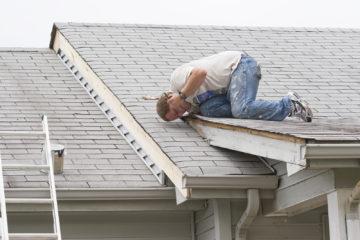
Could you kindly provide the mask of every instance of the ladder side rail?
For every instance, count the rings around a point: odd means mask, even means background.
[[[52,158],[50,141],[49,134],[48,126],[47,117],[46,115],[43,115],[43,120],[42,122],[43,126],[43,130],[45,134],[45,151],[47,163],[48,164],[50,168],[48,172],[50,188],[50,192],[51,198],[53,201],[53,217],[54,231],[58,236],[58,240],[61,240],[61,234],[59,218],[58,209],[57,199],[55,185],[54,175],[53,162]]]
[[[5,196],[4,181],[3,176],[3,172],[1,155],[0,153],[0,192],[1,210],[1,222],[2,222],[1,226],[2,230],[1,237],[2,240],[9,240],[8,226],[7,215],[6,205]]]

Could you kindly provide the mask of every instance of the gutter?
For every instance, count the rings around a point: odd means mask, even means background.
[[[134,200],[167,199],[175,199],[174,187],[167,187],[165,188],[137,188],[127,189],[123,188],[101,189],[102,188],[96,189],[75,189],[67,189],[57,188],[57,198],[59,201],[82,200]],[[17,188],[15,189],[7,189],[5,190],[7,198],[17,198],[25,196],[29,198],[44,198],[48,196],[48,189],[36,188],[29,189],[23,188]]]
[[[182,204],[188,200],[203,199],[230,198],[232,198],[236,196],[241,198],[245,195],[243,191],[249,189],[260,189],[264,190],[262,196],[266,198],[273,198],[273,196],[267,192],[277,189],[278,185],[278,176],[274,175],[237,175],[215,176],[190,176],[184,175],[182,179],[182,188],[190,190],[188,199],[184,198],[177,188],[175,189],[176,197],[176,201],[178,205]]]
[[[251,188],[266,189],[276,189],[278,186],[278,176],[274,175],[238,175],[216,176],[188,176],[184,175],[182,180],[183,188],[187,188],[196,189],[196,188],[203,189],[247,189]]]
[[[247,207],[245,211],[238,222],[236,226],[235,233],[235,240],[246,240],[247,238],[247,232],[251,224],[257,215],[260,207],[260,197],[259,190],[257,189],[248,189],[247,192],[248,198],[248,202]]]
[[[306,148],[305,157],[307,159],[345,159],[343,158],[350,159],[360,159],[360,144],[356,144],[354,143],[352,144],[306,144]]]
[[[178,206],[175,201],[174,187],[168,188],[153,188],[115,189],[57,189],[58,203],[60,212],[95,212],[99,211],[124,212],[164,211],[196,211],[203,210],[206,206],[206,202],[201,199],[188,201]],[[25,196],[28,198],[48,198],[48,189],[6,189],[6,195],[10,198],[22,198]],[[9,203],[7,207],[8,212],[51,212],[51,205],[47,205],[21,204],[22,205]]]
[[[340,168],[360,168],[360,144],[356,144],[352,143],[353,144],[305,144],[305,152],[306,166],[298,168],[300,170],[304,168],[309,169],[317,169]],[[294,173],[298,172],[295,169]]]

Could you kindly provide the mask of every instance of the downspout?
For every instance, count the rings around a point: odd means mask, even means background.
[[[246,240],[247,231],[249,227],[255,218],[257,216],[260,205],[260,199],[259,190],[257,189],[248,189],[247,192],[247,196],[248,200],[247,207],[245,211],[239,220],[236,226],[235,235],[235,240]]]

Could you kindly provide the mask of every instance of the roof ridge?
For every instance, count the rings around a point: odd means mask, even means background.
[[[196,29],[229,30],[235,30],[258,31],[278,31],[301,32],[359,32],[360,34],[360,29],[354,28],[340,28],[318,27],[284,27],[250,26],[212,25],[191,25],[181,24],[177,25],[165,24],[154,24],[132,23],[101,23],[69,22],[55,22],[56,27],[61,28],[69,26],[72,27],[113,27],[136,28],[150,28],[185,29]]]

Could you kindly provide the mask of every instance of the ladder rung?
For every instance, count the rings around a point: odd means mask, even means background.
[[[41,131],[0,131],[0,136],[45,136],[45,133]]]
[[[5,199],[6,203],[19,204],[51,204],[53,202],[52,199],[48,199],[34,198],[7,198]]]
[[[58,235],[55,233],[10,233],[9,235],[9,239],[14,240],[21,240],[25,239],[30,240],[34,239],[50,240],[54,240],[58,239]]]
[[[43,165],[25,164],[4,164],[3,167],[3,169],[13,169],[30,170],[49,170],[50,168],[50,166],[48,165]]]

